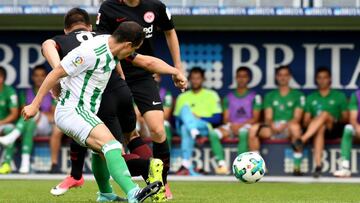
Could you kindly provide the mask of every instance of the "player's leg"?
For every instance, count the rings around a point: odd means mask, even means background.
[[[312,120],[307,128],[306,132],[305,132],[301,138],[302,142],[304,143],[306,142],[319,131],[319,129],[323,127],[325,124],[330,118],[330,114],[326,112],[322,112],[322,113],[313,119]]]
[[[191,161],[192,154],[195,144],[195,142],[189,131],[185,125],[181,125],[179,128],[179,133],[181,137],[181,154],[182,162],[181,166],[177,172],[175,173],[178,175],[190,175],[190,170],[192,166]]]
[[[143,140],[139,135],[136,130],[136,116],[133,104],[133,99],[132,94],[128,86],[122,86],[112,91],[113,100],[116,101],[116,110],[112,111],[117,114],[116,115],[120,123],[121,129],[126,139],[127,143],[127,147],[131,153],[136,154],[141,158],[145,160],[151,158],[153,154],[151,149]]]
[[[57,125],[53,125],[53,129],[52,133],[50,137],[50,144],[51,162],[52,163],[51,166],[50,173],[60,173],[60,170],[58,165],[58,161],[59,153],[61,146],[61,140],[63,136],[63,134],[60,129],[55,126]]]
[[[68,176],[62,181],[57,185],[50,190],[51,194],[56,196],[65,194],[68,190],[72,188],[81,187],[84,183],[83,172],[83,168],[87,151],[87,148],[80,145],[76,142],[73,139],[70,144],[70,158],[71,168],[70,175]]]
[[[4,159],[0,168],[0,174],[5,174],[10,173],[12,172],[11,163],[13,159],[14,151],[15,147],[15,143],[12,143],[5,147],[4,151],[5,155],[4,154]],[[7,134],[14,130],[15,126],[13,125],[9,125],[7,126],[3,125],[1,130],[3,134]]]
[[[222,175],[226,175],[230,173],[226,161],[225,163],[224,150],[222,144],[218,135],[213,128],[210,123],[208,123],[204,121],[202,121],[199,129],[201,129],[200,131],[204,131],[202,129],[205,129],[204,133],[208,136],[211,148],[216,160],[218,165],[216,169],[215,170],[216,174]]]
[[[112,91],[107,91],[102,95],[102,99],[99,110],[97,115],[119,142],[123,142],[123,138],[119,121],[116,112],[117,112],[118,102],[120,98],[121,100],[121,95],[116,94],[117,88]],[[92,167],[94,176],[99,188],[98,197],[97,201],[117,201],[122,199],[113,193],[112,187],[110,183],[110,174],[104,157],[101,157],[100,154],[93,152],[92,155]]]
[[[4,145],[5,146],[13,143],[20,137],[21,133],[23,130],[25,126],[26,121],[22,118],[19,118],[16,123],[15,128],[13,128],[11,132],[6,133],[4,136],[0,137],[0,144]],[[32,119],[33,120],[37,120],[38,116],[35,116],[37,117]]]
[[[316,179],[317,178],[321,175],[322,166],[321,164],[322,158],[322,154],[324,149],[325,135],[326,128],[323,125],[317,132],[315,135],[313,140],[314,150],[313,149],[315,164],[315,170],[313,175]]]
[[[289,122],[288,125],[289,134],[291,143],[296,143],[298,139],[299,141],[301,137],[301,132],[302,130],[300,124],[295,122]],[[303,154],[302,153],[303,150],[302,147],[296,148],[295,146],[294,149],[293,155],[294,165],[294,175],[302,175],[301,172],[301,163]]]
[[[272,132],[271,128],[266,125],[262,124],[254,124],[249,130],[249,137],[248,139],[249,151],[253,151],[259,153],[260,149],[260,139],[267,139],[271,138],[272,134]]]
[[[151,136],[153,143],[153,157],[162,160],[164,165],[163,170],[163,180],[165,185],[167,182],[167,175],[170,168],[170,151],[168,142],[166,136],[164,126],[164,120],[163,109],[160,98],[158,89],[157,84],[152,77],[150,77],[133,83],[129,86],[134,97],[134,100],[148,127],[150,131]],[[163,187],[160,193],[161,194],[163,190],[166,191]],[[170,192],[167,193],[170,195]]]
[[[340,169],[334,172],[334,176],[339,177],[349,177],[351,176],[350,165],[351,151],[352,147],[353,137],[355,135],[355,131],[352,125],[351,124],[347,124],[345,127],[342,137],[341,142],[341,162]]]
[[[24,123],[24,127],[21,133],[22,133],[22,148],[21,161],[21,165],[19,171],[20,173],[24,173],[25,174],[30,172],[30,157],[33,147],[33,138],[36,131],[37,125],[34,119],[30,119]]]
[[[124,154],[123,156],[126,161],[126,163],[132,176],[141,176],[143,177],[147,184],[151,184],[157,181],[158,181],[162,182],[162,178],[163,162],[159,159],[152,158],[148,160],[141,159],[138,155],[134,154]],[[157,195],[153,195],[152,198],[153,202],[158,202],[165,201],[162,199],[158,199],[162,196]]]
[[[65,132],[79,143],[87,146],[93,150],[99,152],[101,151],[104,155],[107,167],[110,174],[116,182],[128,196],[128,202],[134,202],[141,201],[157,192],[160,188],[162,182],[158,182],[149,185],[143,189],[140,189],[132,180],[124,159],[121,155],[122,153],[122,145],[114,137],[109,130],[96,115],[80,106],[74,109],[58,108],[57,107],[55,115],[56,122],[60,129]],[[73,123],[77,123],[80,127],[74,126]]]

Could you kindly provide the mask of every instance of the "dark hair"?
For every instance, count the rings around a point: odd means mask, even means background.
[[[38,70],[43,70],[47,75],[48,72],[45,66],[42,64],[43,65],[38,65],[33,68],[32,73],[33,75],[34,73],[34,72]]]
[[[112,35],[116,40],[118,42],[130,42],[132,43],[132,47],[136,47],[140,45],[144,39],[145,38],[145,34],[143,30],[143,27],[141,26],[137,23],[133,21],[128,21],[121,23]]]
[[[190,70],[189,75],[189,79],[193,73],[200,73],[200,74],[202,77],[203,79],[205,76],[205,72],[201,67],[195,66],[197,67],[194,67]]]
[[[316,71],[315,77],[317,77],[319,73],[324,72],[328,73],[328,74],[331,78],[331,72],[329,68],[325,66],[321,66],[317,68]]]
[[[4,67],[0,66],[0,76],[1,74],[4,78],[5,80],[7,76],[7,73]]]
[[[275,74],[278,75],[278,73],[282,70],[287,70],[290,74],[291,76],[292,74],[292,70],[291,72],[290,66],[286,65],[282,65],[284,66],[279,66],[279,67],[275,69]]]
[[[91,25],[89,14],[83,9],[79,8],[75,7],[77,8],[73,8],[67,12],[64,18],[64,25],[65,29],[69,29],[70,28],[76,24],[82,23],[86,25]]]
[[[253,76],[252,75],[251,70],[247,67],[242,66],[242,67],[237,68],[236,72],[236,76],[239,72],[244,71],[248,74],[249,77]]]

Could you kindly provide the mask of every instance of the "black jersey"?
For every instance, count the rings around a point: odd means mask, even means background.
[[[52,38],[56,43],[56,47],[58,51],[60,58],[61,59],[67,55],[70,51],[77,47],[83,42],[92,38],[98,34],[94,32],[85,31],[81,30],[77,30],[65,35],[58,35]],[[116,70],[113,70],[105,91],[110,91],[115,88],[121,86],[126,85],[126,82],[120,78]],[[131,64],[131,59],[130,62]]]
[[[165,31],[173,29],[174,27],[170,14],[165,5],[158,0],[140,0],[139,6],[133,7],[129,7],[121,0],[105,0],[102,4],[99,10],[97,22],[97,31],[104,33],[113,33],[121,22],[128,21],[135,21],[143,27],[146,34],[146,37],[141,47],[137,51],[138,53],[148,55],[154,55],[152,40],[155,34],[155,31],[160,30]],[[146,71],[146,70],[138,68],[134,68],[133,65],[125,60],[122,60],[121,63],[127,82],[143,76],[152,75],[152,73]]]

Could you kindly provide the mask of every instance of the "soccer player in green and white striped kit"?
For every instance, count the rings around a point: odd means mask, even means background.
[[[22,114],[26,120],[38,114],[40,104],[44,96],[61,79],[62,92],[55,113],[55,123],[64,133],[71,137],[83,146],[87,146],[96,152],[102,152],[104,156],[103,164],[95,165],[97,167],[107,167],[110,174],[116,182],[126,194],[129,202],[141,202],[158,191],[161,186],[161,182],[157,181],[141,189],[132,181],[128,169],[122,156],[122,145],[117,141],[109,130],[96,115],[99,108],[102,94],[110,77],[112,71],[115,67],[120,68],[120,66],[116,66],[119,60],[131,55],[132,64],[133,63],[140,67],[146,67],[148,70],[166,74],[172,74],[177,80],[176,85],[183,89],[186,87],[186,78],[176,69],[170,66],[161,60],[148,56],[141,55],[134,52],[141,44],[145,36],[142,27],[134,22],[123,22],[112,35],[99,35],[83,43],[72,51],[62,59],[61,64],[50,72],[41,86],[35,98],[32,103],[23,109]]]

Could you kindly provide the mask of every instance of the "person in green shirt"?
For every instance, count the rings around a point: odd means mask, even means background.
[[[42,102],[41,107],[41,112],[36,118],[25,121],[21,116],[17,121],[15,127],[7,129],[7,132],[4,132],[6,135],[0,138],[0,143],[5,146],[5,158],[0,169],[0,174],[9,173],[12,171],[10,164],[13,159],[13,157],[15,150],[15,145],[14,143],[18,137],[22,136],[21,165],[19,171],[21,173],[30,173],[30,156],[32,151],[33,145],[33,136],[38,135],[49,135],[53,132],[62,133],[59,129],[53,131],[54,125],[54,120],[55,102],[49,93]],[[34,87],[25,90],[20,93],[19,101],[21,108],[30,103],[35,96],[39,88],[43,82],[47,74],[47,69],[42,65],[34,67],[31,76]]]
[[[356,90],[351,96],[350,101],[348,106],[349,114],[350,112],[349,124],[346,124],[342,135],[341,144],[341,162],[339,170],[335,171],[333,175],[337,177],[350,177],[351,175],[350,165],[351,151],[352,147],[353,137],[360,138],[360,113],[359,115],[360,90]]]
[[[304,125],[308,128],[301,138],[301,143],[306,143],[309,139],[313,137],[314,151],[313,149],[315,163],[316,167],[313,176],[317,178],[321,175],[321,169],[322,171],[321,163],[324,146],[324,142],[325,138],[331,139],[332,138],[339,138],[342,134],[344,126],[348,121],[347,100],[345,94],[339,91],[331,89],[331,73],[329,69],[325,67],[319,67],[316,72],[316,82],[319,89],[307,96],[304,120]]]
[[[248,88],[248,84],[251,79],[251,70],[247,67],[239,67],[236,72],[236,76],[237,88],[228,93],[223,100],[223,121],[224,125],[222,125],[218,128],[215,131],[220,139],[228,137],[239,137],[238,148],[238,154],[248,151],[248,131],[253,124],[259,122],[262,105],[261,96],[254,91]],[[218,168],[216,168],[215,173],[221,175],[230,173],[224,159],[223,160],[218,161]],[[223,148],[221,145],[221,151]]]
[[[7,74],[5,68],[1,67],[0,68],[0,133],[3,134],[6,129],[13,126],[13,122],[15,122],[18,117],[19,114],[18,109],[18,98],[15,89],[10,86],[6,85],[5,82]]]
[[[265,96],[264,102],[265,116],[265,123],[254,125],[250,128],[249,135],[249,147],[250,151],[259,151],[260,147],[260,139],[271,139],[288,138],[293,143],[300,138],[302,132],[300,123],[303,115],[303,110],[305,103],[305,97],[303,93],[297,90],[290,88],[289,84],[292,77],[291,71],[289,66],[281,66],[276,69],[276,80],[278,87],[278,89],[268,92]],[[301,171],[302,149],[294,150],[293,156],[294,162],[294,175],[301,175]]]
[[[173,114],[176,120],[176,129],[181,138],[182,165],[176,174],[179,175],[199,175],[193,168],[190,160],[195,146],[195,141],[197,138],[198,144],[202,144],[203,142],[202,136],[208,136],[209,138],[211,147],[217,161],[220,160],[224,160],[224,154],[221,150],[221,143],[216,133],[214,131],[212,126],[221,124],[221,116],[222,110],[219,96],[215,91],[201,87],[205,79],[205,71],[199,67],[195,67],[190,70],[189,77],[191,85],[191,89],[179,95],[176,101],[174,113]]]

